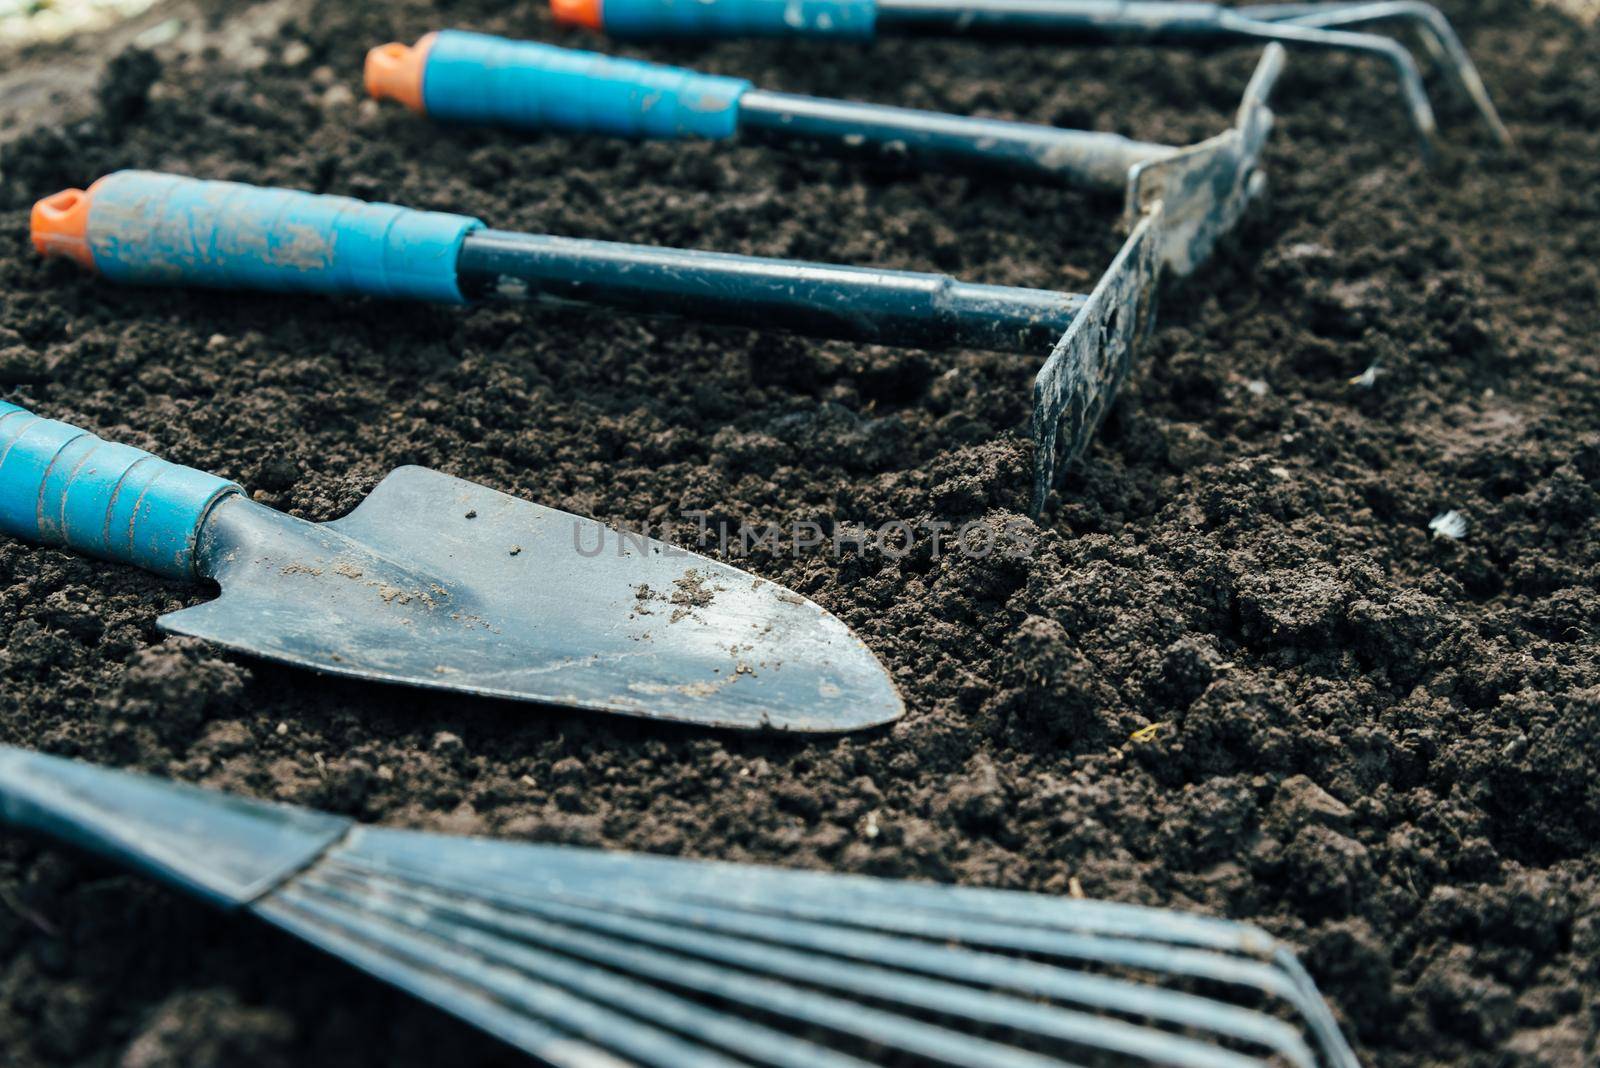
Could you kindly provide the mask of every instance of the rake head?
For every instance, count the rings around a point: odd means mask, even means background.
[[[1355,1064],[1325,1004],[1290,952],[1259,930],[1234,923],[1125,905],[694,861],[359,829],[315,866],[254,906],[255,912],[555,1064],[594,1064],[605,1055],[641,1064],[748,1063],[793,1066],[895,1062],[952,1065],[1152,1064],[1240,1068],[1279,1063],[1304,1068]]]
[[[1181,276],[1194,272],[1265,188],[1266,178],[1257,165],[1274,121],[1269,99],[1285,64],[1284,48],[1273,43],[1264,50],[1236,112],[1234,125],[1216,136],[1131,168],[1126,184],[1123,222],[1129,237],[1035,377],[1030,431],[1035,445],[1032,515],[1042,514],[1060,477],[1081,457],[1131,369],[1139,347],[1154,329],[1157,291],[1165,270]]]
[[[237,798],[22,751],[0,749],[0,821],[100,852],[229,908],[244,909],[554,1065],[768,1065],[788,1068],[893,1063],[953,1066],[1166,1065],[1187,1068],[1355,1068],[1356,1061],[1313,983],[1286,947],[1255,927],[1137,906],[995,891],[359,827],[337,817]]]

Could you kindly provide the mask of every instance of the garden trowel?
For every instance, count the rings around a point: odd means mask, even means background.
[[[349,516],[312,524],[254,502],[233,483],[0,402],[0,532],[134,564],[173,578],[216,581],[219,598],[159,618],[158,626],[271,660],[357,678],[718,727],[834,732],[885,724],[903,714],[903,702],[878,659],[836,617],[786,588],[661,541],[622,532],[428,469],[410,466],[391,472]]]

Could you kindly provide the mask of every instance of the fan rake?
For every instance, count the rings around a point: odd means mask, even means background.
[[[23,751],[0,749],[0,820],[131,864],[230,909],[247,911],[551,1064],[588,1068],[611,1064],[826,1066],[870,1063],[1015,1066],[1141,1064],[1209,1068],[1354,1068],[1356,1061],[1326,1003],[1289,949],[1255,927],[1201,916],[1108,902],[373,828],[303,809],[258,802]]]

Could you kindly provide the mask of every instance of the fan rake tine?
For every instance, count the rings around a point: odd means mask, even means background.
[[[641,895],[613,884],[609,892],[594,886],[585,895],[566,891],[474,891],[499,906],[496,915],[530,913],[552,920],[601,930],[619,938],[643,942],[812,985],[850,990],[857,994],[1025,1031],[1102,1050],[1110,1050],[1164,1064],[1216,1068],[1253,1068],[1262,1061],[1214,1045],[1152,1028],[985,992],[960,983],[919,977],[786,949],[773,944],[803,936],[805,927],[770,916],[750,916],[755,925],[739,932],[761,940],[761,945],[708,932],[718,923],[715,910],[669,902],[656,907],[641,904]],[[939,948],[881,936],[873,943],[870,936],[852,929],[831,931],[846,941],[860,937],[865,950],[853,955],[884,962],[875,949],[927,950],[935,960]],[[968,951],[969,957],[1036,970],[1040,974],[1071,980],[1072,972]],[[1292,1038],[1285,1056],[1292,1064],[1309,1066],[1313,1061],[1302,1043],[1296,1057]],[[442,891],[459,892],[465,888],[459,881],[426,879]],[[1275,1035],[1255,1040],[1273,1049],[1281,1044]],[[989,976],[957,976],[967,983],[987,983]],[[1180,1001],[1187,995],[1145,989],[1145,993],[1169,996]],[[1198,1024],[1228,1033],[1231,1019],[1218,1029],[1211,1020]],[[1271,1030],[1279,1021],[1252,1013]],[[641,912],[660,916],[667,922],[638,918]],[[1078,976],[1108,984],[1114,982],[1097,977]],[[950,974],[936,964],[935,973]],[[1247,1011],[1212,1005],[1242,1014]]]
[[[830,955],[874,962],[986,987],[1007,987],[1027,996],[1048,998],[1199,1029],[1206,1029],[1272,1049],[1293,1066],[1314,1068],[1315,1058],[1293,1027],[1266,1014],[1181,992],[947,944],[932,944],[915,938],[890,936],[854,927],[679,903],[629,902],[618,909],[663,921],[688,921],[700,929],[740,935]]]
[[[741,1063],[599,1004],[584,994],[535,978],[545,966],[559,966],[561,959],[520,951],[513,945],[468,946],[460,931],[439,924],[429,909],[403,903],[404,893],[375,893],[369,884],[356,893],[306,879],[273,896],[276,902],[346,936],[346,944],[360,946],[362,967],[376,953],[392,971],[384,977],[410,989],[408,978],[418,970],[476,994],[476,1013],[461,1014],[487,1030],[544,1059],[555,1060],[549,1045],[526,1045],[520,1036],[532,1012],[554,1027],[536,1022],[533,1037],[546,1028],[559,1036],[556,1048],[572,1050],[571,1064],[586,1068],[590,1062],[578,1056],[595,1046],[611,1049],[631,1063],[667,1067],[688,1064],[713,1068],[742,1068]],[[647,1003],[663,995],[625,980],[621,992]],[[590,967],[588,981],[598,988],[608,977],[603,970]],[[560,973],[561,980],[578,978],[570,968]]]
[[[1133,967],[1250,988],[1285,1000],[1305,1016],[1319,1000],[1273,963],[1279,944],[1259,930],[1224,920],[1117,903],[1050,898],[1007,891],[881,881],[872,879],[648,857],[629,858],[585,857],[555,848],[536,878],[500,883],[503,892],[520,900],[535,895],[607,901],[677,898],[710,905],[938,940],[955,939],[975,945]],[[413,866],[405,856],[385,856],[377,863],[406,871],[409,878],[439,883],[438,869]],[[497,881],[489,871],[475,883],[476,892]],[[356,862],[369,865],[373,859],[363,854]]]
[[[858,909],[875,907],[893,913],[937,914],[1049,930],[1086,930],[1268,957],[1279,943],[1258,929],[1231,920],[1115,902],[1053,897],[1017,891],[886,880],[865,876],[769,868],[715,861],[688,861],[662,856],[589,853],[564,847],[472,841],[473,853],[454,854],[443,864],[414,858],[402,848],[376,849],[406,832],[386,832],[386,840],[363,834],[354,848],[339,851],[340,860],[369,870],[403,872],[409,877],[439,881],[441,871],[463,871],[470,862],[474,888],[497,884],[510,894],[557,893],[584,887],[612,898],[623,893],[649,897],[671,896],[754,911],[790,910],[799,903],[827,899],[831,907],[821,917],[861,927],[850,918]],[[517,868],[498,869],[493,862],[497,847],[507,847],[506,858],[519,860]]]
[[[1293,953],[1281,947],[1274,955],[1275,961],[1291,978],[1300,992],[1305,1005],[1302,1013],[1330,1064],[1335,1068],[1361,1068],[1359,1061],[1345,1038],[1331,1009],[1321,996],[1311,976]]]
[[[605,1004],[650,1021],[651,1026],[687,1036],[697,1042],[758,1057],[777,1068],[865,1068],[864,1062],[691,1002],[612,971],[578,961],[548,947],[559,946],[559,938],[539,937],[561,932],[531,924],[510,940],[503,936],[524,917],[504,915],[496,905],[468,895],[446,895],[335,866],[315,871],[303,885],[317,894],[419,930],[453,947],[464,947],[494,965],[522,975],[538,976],[577,996]],[[588,1032],[583,1037],[603,1045],[613,1042],[612,1031]],[[723,1062],[712,1053],[696,1051],[697,1063]]]
[[[935,925],[921,919],[886,911],[860,917],[868,926],[928,938],[950,938],[971,944],[1037,955],[1055,956],[1096,963],[1125,966],[1169,975],[1211,980],[1248,988],[1280,998],[1307,1017],[1315,1000],[1307,998],[1301,986],[1274,963],[1197,948],[1117,937],[1009,926],[1001,923],[954,920]],[[788,915],[816,915],[799,907],[785,910]]]
[[[846,894],[842,907],[786,906],[775,903],[806,898],[794,884],[782,889],[769,883],[774,873],[756,872],[764,886],[730,896],[710,891],[701,902],[672,894],[683,889],[671,878],[649,879],[650,890],[619,881],[612,872],[607,878],[492,891],[513,908],[531,896],[552,897],[587,907],[597,907],[671,921],[690,920],[703,928],[735,931],[768,941],[780,941],[837,955],[879,961],[984,985],[1006,985],[1067,1001],[1209,1029],[1273,1049],[1292,1064],[1310,1066],[1315,1060],[1293,1027],[1266,1014],[1180,992],[947,945],[929,945],[965,939],[957,913],[938,923],[938,911],[919,905],[916,911],[936,917],[933,922],[900,926],[905,939],[886,935],[849,917],[855,907]],[[1272,942],[1248,928],[1209,918],[1170,914],[1177,922],[1169,925],[1210,945],[1237,950],[1244,933],[1265,952]],[[1076,900],[1041,904],[1071,906],[1118,921],[1114,926],[1131,931],[1169,915],[1133,906]],[[1292,1002],[1297,993],[1294,983],[1260,962],[1244,961],[1272,979],[1274,993]],[[1020,896],[994,891],[907,886],[893,890],[933,890],[936,899],[997,894],[1014,899]],[[463,890],[462,882],[414,871],[409,877],[448,890]],[[878,889],[877,884],[835,875],[831,889]],[[804,885],[817,877],[811,873],[781,873]],[[481,882],[474,893],[490,894]],[[708,884],[703,874],[696,885]]]
[[[531,897],[619,908],[618,902],[669,901],[816,922],[862,933],[900,935],[936,942],[966,941],[969,949],[995,949],[1037,958],[1046,956],[1137,969],[1162,977],[1215,981],[1276,998],[1295,1013],[1322,1059],[1336,1068],[1350,1068],[1357,1063],[1319,992],[1288,949],[1260,929],[1229,920],[1121,903],[1050,897],[1016,891],[882,880],[866,876],[784,870],[722,862],[595,852],[548,845],[442,839],[410,832],[357,828],[332,857],[347,865],[426,883],[446,893],[490,894],[519,902]]]
[[[510,1006],[489,992],[481,981],[483,969],[454,968],[452,975],[440,967],[451,958],[450,948],[394,930],[390,924],[356,918],[289,887],[259,902],[252,911],[274,925],[349,962],[376,977],[470,1023],[505,1042],[560,1068],[589,1068],[614,1062],[599,1059],[593,1047]],[[560,991],[527,981],[518,992],[522,999],[547,991],[556,1002],[568,997]]]
[[[472,945],[480,952],[488,951],[508,968],[543,968],[546,957],[527,948],[538,944],[565,955],[586,959],[616,970],[787,1017],[957,1068],[986,1064],[1002,1068],[1062,1068],[1064,1062],[767,978],[703,963],[653,948],[638,938],[571,929],[563,924],[586,911],[552,902],[518,900],[508,908],[459,891],[448,894],[417,886],[385,886],[390,903],[376,906],[407,923],[425,923],[430,933],[452,945]],[[370,911],[376,905],[363,894],[345,892],[351,905]],[[844,1064],[859,1063],[815,1046],[815,1051]],[[366,878],[352,873],[358,887],[367,888]],[[807,1057],[805,1064],[831,1063],[819,1057]],[[752,1046],[741,1036],[737,1042],[748,1051]],[[783,1042],[792,1044],[797,1040],[779,1036]]]

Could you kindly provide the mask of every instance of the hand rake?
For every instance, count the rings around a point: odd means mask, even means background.
[[[1418,65],[1408,50],[1391,38],[1344,29],[1392,20],[1412,25],[1454,86],[1468,96],[1499,145],[1510,148],[1512,139],[1492,103],[1479,74],[1447,18],[1432,5],[1415,0],[1358,0],[1354,2],[1265,4],[1238,7],[1188,0],[569,0],[551,0],[557,20],[585,26],[625,39],[710,38],[745,36],[798,36],[867,41],[878,35],[971,36],[1038,42],[1124,41],[1193,43],[1274,41],[1295,48],[1334,50],[1375,57],[1390,65],[1425,153],[1430,152],[1437,126]]]
[[[1153,323],[1157,284],[1165,268],[1184,275],[1197,267],[1265,185],[1256,165],[1273,121],[1266,101],[1283,65],[1283,51],[1269,45],[1247,87],[1234,126],[1196,145],[1129,147],[1118,137],[1009,124],[1054,135],[1072,174],[1091,180],[1120,169],[1129,238],[1089,295],[969,283],[942,276],[487,230],[478,219],[331,197],[131,171],[106,176],[87,190],[65,190],[34,205],[33,243],[44,255],[67,257],[118,282],[371,295],[450,302],[492,297],[599,306],[891,345],[983,348],[1046,355],[1034,383],[1031,431],[1036,444],[1032,509],[1037,515],[1066,465],[1083,452]],[[609,115],[628,114],[640,126],[698,124],[709,111],[737,109],[738,96],[716,79],[709,97],[701,75],[662,81],[652,64],[609,68],[611,92],[587,91]],[[459,44],[467,64],[481,76],[484,38],[440,33],[430,52],[429,70]],[[507,79],[527,78],[526,51],[502,51]],[[569,84],[557,95],[570,104],[587,98],[584,90]],[[547,55],[535,47],[535,67]]]
[[[333,815],[256,801],[0,747],[0,822],[107,856],[226,909],[253,914],[551,1064],[579,1068],[625,1064],[808,1068],[883,1063],[953,1066],[1169,1065],[1184,1068],[1356,1068],[1357,1062],[1311,980],[1287,948],[1256,928],[1210,918],[1127,905],[985,890],[362,827]]]

